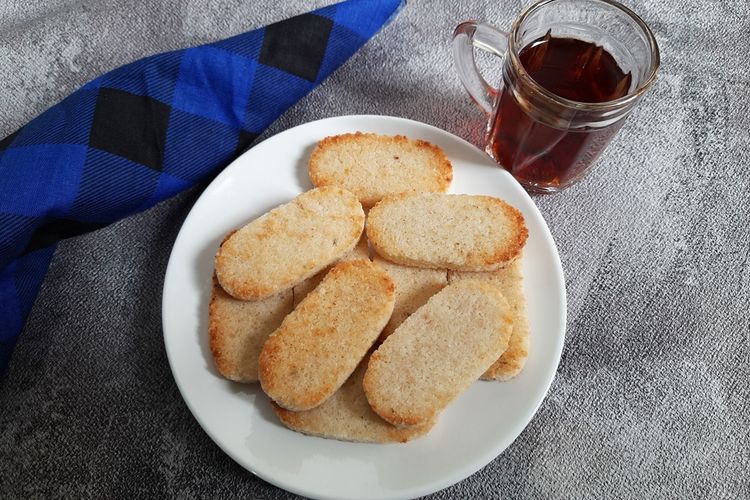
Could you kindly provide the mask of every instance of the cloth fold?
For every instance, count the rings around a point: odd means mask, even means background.
[[[14,346],[48,268],[57,241],[97,229],[148,207],[214,175],[248,147],[273,121],[330,75],[398,12],[405,0],[349,0],[214,43],[147,57],[121,67],[96,78],[0,142],[0,376],[5,370]]]

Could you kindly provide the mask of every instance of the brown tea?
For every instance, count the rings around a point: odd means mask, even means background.
[[[562,185],[575,178],[595,160],[625,120],[621,120],[605,128],[573,130],[556,128],[539,122],[522,110],[512,93],[503,91],[499,97],[498,109],[490,129],[489,143],[493,156],[522,183],[542,188]],[[630,89],[632,76],[623,72],[612,55],[601,47],[578,39],[553,37],[548,34],[534,41],[521,50],[519,55],[524,68],[535,81],[549,91],[563,98],[584,103],[601,103],[625,96]]]

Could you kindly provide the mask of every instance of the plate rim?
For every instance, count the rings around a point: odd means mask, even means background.
[[[343,498],[335,495],[319,495],[260,471],[251,459],[240,457],[226,448],[222,442],[198,416],[185,387],[176,374],[175,363],[167,341],[166,301],[165,297],[175,265],[173,257],[184,230],[196,207],[201,204],[212,186],[230,172],[236,169],[244,156],[260,145],[281,140],[285,134],[301,127],[306,127],[344,120],[364,121],[373,120],[391,121],[425,128],[434,133],[446,135],[467,147],[485,154],[482,150],[463,138],[433,125],[412,119],[387,115],[371,114],[352,114],[326,117],[302,123],[280,131],[249,148],[222,169],[201,192],[183,221],[172,246],[164,276],[161,301],[162,336],[171,374],[183,400],[195,420],[212,441],[228,456],[244,469],[261,479],[288,492],[313,498]],[[536,415],[542,403],[546,399],[558,369],[565,341],[567,321],[567,292],[560,254],[546,220],[532,198],[508,171],[503,171],[515,189],[525,197],[529,207],[541,221],[541,236],[554,252],[554,263],[557,285],[561,291],[560,320],[556,326],[559,333],[553,350],[555,361],[547,367],[544,373],[546,381],[540,398],[533,404],[533,408],[525,418],[526,422],[506,435],[512,436],[507,443],[503,442],[489,450],[440,480],[400,490],[391,495],[383,495],[370,497],[385,500],[418,497],[440,491],[469,477],[487,465],[509,447],[528,426]]]

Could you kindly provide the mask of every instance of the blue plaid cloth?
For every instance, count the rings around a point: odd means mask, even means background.
[[[252,141],[282,113],[309,92],[351,56],[399,10],[404,0],[350,0],[214,43],[144,58],[98,77],[0,142],[0,375],[4,372],[16,341],[31,308],[59,240],[97,229],[150,206],[212,176],[251,145]]]

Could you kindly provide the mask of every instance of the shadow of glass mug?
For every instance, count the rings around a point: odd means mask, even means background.
[[[586,174],[655,79],[660,63],[658,46],[650,29],[635,13],[613,0],[543,0],[527,8],[512,25],[510,34],[486,24],[472,21],[461,23],[454,31],[453,44],[454,62],[461,81],[474,101],[489,116],[486,133],[486,152],[513,175],[530,193],[555,193],[579,180]],[[474,58],[475,47],[502,58],[502,82],[500,88],[493,88],[479,73]]]

